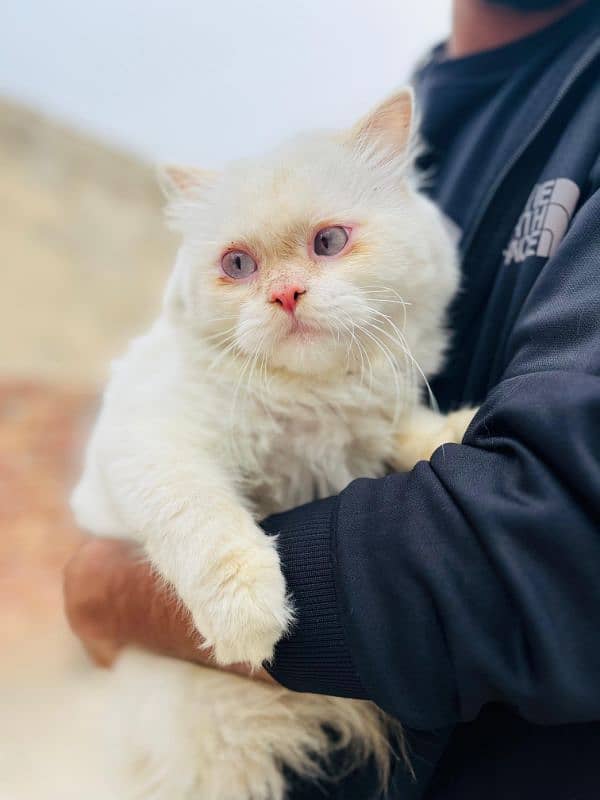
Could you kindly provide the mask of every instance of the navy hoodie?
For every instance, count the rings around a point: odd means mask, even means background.
[[[354,481],[339,495],[266,519],[264,529],[277,534],[286,579],[299,615],[294,631],[279,644],[272,671],[277,680],[293,690],[370,699],[406,725],[416,781],[397,763],[389,798],[441,800],[499,799],[590,800],[600,794],[600,8],[591,1],[551,27],[505,47],[461,59],[444,60],[441,47],[415,77],[427,149],[421,163],[430,178],[429,192],[459,229],[464,287],[452,310],[453,344],[446,368],[433,387],[443,410],[471,403],[481,406],[462,443],[445,446],[407,473]],[[330,797],[363,800],[376,795],[366,772],[336,787],[298,787],[292,798]]]

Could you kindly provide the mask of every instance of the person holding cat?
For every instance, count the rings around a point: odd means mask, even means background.
[[[452,345],[445,367],[432,386],[441,409],[481,406],[461,443],[444,445],[408,472],[354,481],[340,494],[264,520],[264,530],[278,535],[277,546],[297,617],[290,634],[279,643],[272,664],[251,677],[303,692],[371,700],[408,727],[407,744],[414,776],[398,760],[388,793],[389,799],[465,800],[486,797],[590,798],[599,794],[600,698],[600,322],[600,11],[596,3],[577,0],[455,0],[453,34],[414,75],[425,147],[419,166],[431,176],[429,192],[460,237],[462,290],[451,311]],[[66,607],[74,628],[98,662],[109,664],[123,645],[132,644],[205,665],[209,659],[186,614],[128,544],[105,539],[87,543],[66,570]],[[291,798],[332,797],[361,800],[376,796],[374,776],[365,770],[329,787],[298,784]]]

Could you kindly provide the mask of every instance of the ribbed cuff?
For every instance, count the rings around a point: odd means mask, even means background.
[[[266,668],[278,682],[291,690],[365,699],[367,695],[356,671],[344,636],[337,599],[332,554],[333,534],[336,522],[338,498],[334,497],[306,505],[288,512],[268,518],[262,524],[266,532],[277,535],[279,552],[288,590],[292,598],[296,614],[295,623],[286,637],[278,644],[273,663]]]

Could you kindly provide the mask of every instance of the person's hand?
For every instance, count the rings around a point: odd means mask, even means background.
[[[174,594],[172,589],[155,574],[137,547],[132,543],[110,539],[91,539],[80,548],[67,565],[64,575],[64,590],[66,615],[74,632],[81,640],[91,657],[98,665],[109,667],[124,645],[133,645],[164,655],[212,667],[216,666],[209,650],[202,648],[202,638],[194,628],[187,610]],[[247,665],[230,665],[226,669],[237,674],[275,683],[265,669],[252,673]]]

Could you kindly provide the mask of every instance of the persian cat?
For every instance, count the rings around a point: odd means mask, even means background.
[[[160,317],[148,333],[134,341],[114,366],[72,503],[79,524],[98,536],[129,537],[139,542],[158,573],[173,586],[221,666],[241,661],[257,667],[272,658],[275,645],[294,625],[293,597],[287,595],[275,539],[264,534],[257,522],[268,514],[341,491],[354,478],[410,468],[444,442],[460,441],[472,413],[465,410],[443,417],[422,402],[425,376],[439,370],[447,337],[443,318],[459,282],[455,251],[441,215],[415,184],[412,167],[413,100],[410,89],[399,90],[348,131],[311,133],[294,139],[265,157],[233,163],[219,173],[172,167],[164,171],[170,221],[183,237]],[[295,693],[226,673],[131,651],[121,657],[115,671],[115,759],[123,797],[163,800],[282,800],[289,772],[318,779],[334,750],[345,750],[345,770],[373,758],[384,780],[390,756],[386,716],[368,702]]]

